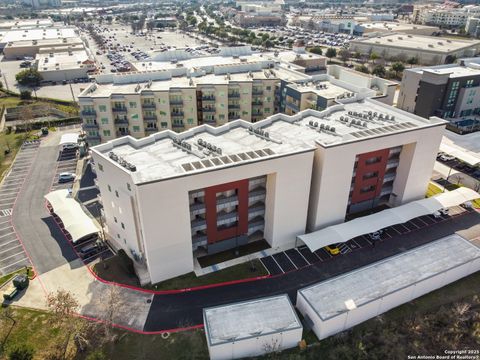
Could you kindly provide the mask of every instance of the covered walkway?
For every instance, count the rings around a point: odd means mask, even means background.
[[[459,205],[472,200],[480,198],[480,194],[469,188],[462,187],[452,191],[440,194],[436,196],[411,202],[394,208],[384,210],[374,214],[358,218],[341,224],[330,226],[320,230],[311,233],[298,236],[297,239],[305,243],[312,252],[331,244],[342,243],[359,236],[377,231],[393,225],[404,223],[414,218],[433,213],[443,208],[447,208]]]
[[[99,230],[91,218],[85,213],[80,205],[71,195],[68,189],[63,189],[50,192],[45,197],[54,213],[60,218],[66,231],[70,234],[73,244],[84,238],[91,235],[98,234]]]

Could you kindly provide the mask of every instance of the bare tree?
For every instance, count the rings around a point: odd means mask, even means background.
[[[27,105],[20,107],[18,115],[18,119],[21,125],[21,127],[25,132],[25,138],[27,138],[31,130],[33,121],[34,119],[34,115],[33,111],[31,107]]]
[[[121,309],[122,303],[122,298],[120,290],[117,286],[108,286],[107,291],[104,292],[100,303],[100,313],[103,314],[102,320],[104,320],[102,323],[103,341],[104,343],[109,342],[114,340],[113,326],[119,313]]]

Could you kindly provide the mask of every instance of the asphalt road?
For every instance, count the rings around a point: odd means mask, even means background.
[[[49,192],[52,184],[52,174],[55,174],[56,168],[56,161],[58,154],[58,144],[53,146],[42,146],[38,148],[38,152],[35,163],[32,166],[30,176],[25,181],[22,192],[19,194],[13,214],[13,222],[19,236],[22,240],[27,252],[30,256],[37,272],[42,274],[60,266],[77,258],[71,246],[65,241],[63,236],[53,219],[46,210],[44,195]]]
[[[145,324],[144,331],[157,331],[197,325],[203,323],[202,308],[280,294],[287,293],[294,304],[296,303],[296,293],[298,289],[355,269],[371,263],[457,232],[465,238],[472,238],[480,234],[480,214],[472,211],[438,224],[411,232],[407,234],[395,236],[373,247],[367,247],[352,252],[345,256],[336,257],[324,262],[320,262],[306,268],[280,276],[257,281],[182,293],[162,295],[155,295]]]

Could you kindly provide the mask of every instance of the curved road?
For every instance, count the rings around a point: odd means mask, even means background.
[[[150,294],[121,287],[122,308],[114,323],[134,330],[149,332],[177,329],[202,324],[202,308],[288,292],[294,304],[298,289],[406,250],[457,232],[465,238],[472,239],[480,235],[480,214],[473,211],[438,224],[389,239],[373,248],[364,248],[325,262],[320,262],[300,270],[283,275],[262,280],[174,294]],[[86,279],[86,283],[80,291],[84,299],[81,313],[91,317],[102,319],[102,298],[113,285],[104,284],[96,280],[84,267],[45,208],[43,196],[49,192],[55,170],[58,151],[58,141],[50,140],[39,148],[36,163],[32,166],[31,175],[26,181],[13,212],[13,222],[38,273],[41,281],[49,282],[47,288],[78,285],[80,288],[81,279]],[[69,276],[72,280],[67,284]]]

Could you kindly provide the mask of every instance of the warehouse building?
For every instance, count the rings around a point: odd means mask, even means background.
[[[297,308],[320,340],[341,332],[392,309],[480,270],[480,249],[472,243],[455,234],[372,264],[312,286],[299,290],[297,294]]]
[[[401,56],[407,58],[416,57],[419,63],[427,65],[435,65],[447,63],[457,58],[466,57],[472,57],[480,52],[480,41],[464,39],[451,39],[428,36],[424,36],[408,34],[393,34],[387,33],[382,35],[366,38],[352,40],[350,43],[350,50],[354,52],[358,52],[362,54],[369,54],[373,52],[387,59]]]
[[[108,236],[114,247],[123,249],[136,260],[137,266],[145,268],[154,283],[192,271],[194,258],[233,248],[256,241],[265,241],[273,248],[294,246],[297,235],[344,221],[346,215],[384,204],[395,206],[424,197],[446,122],[438,118],[424,119],[370,99],[335,105],[322,111],[306,110],[292,116],[277,114],[253,124],[242,120],[232,121],[216,128],[208,125],[194,127],[180,134],[167,130],[139,140],[129,136],[110,141],[92,148],[92,156],[97,166],[97,183],[100,190]]]
[[[208,349],[211,360],[224,360],[258,356],[280,351],[297,346],[302,337],[303,328],[287,294],[276,296],[203,309],[204,326]]]
[[[43,81],[56,81],[71,80],[83,78],[88,78],[88,74],[96,70],[96,65],[92,55],[90,54],[90,50],[88,50],[81,45],[70,47],[64,48],[64,51],[60,51],[61,49],[57,48],[55,52],[51,52],[49,48],[40,50],[40,52],[36,55],[35,62],[37,69],[42,77]]]
[[[458,120],[465,120],[472,119],[480,115],[480,59],[463,59],[459,64],[425,67],[420,67],[404,70],[398,101],[398,107],[423,117],[437,116],[446,119],[454,123]]]

